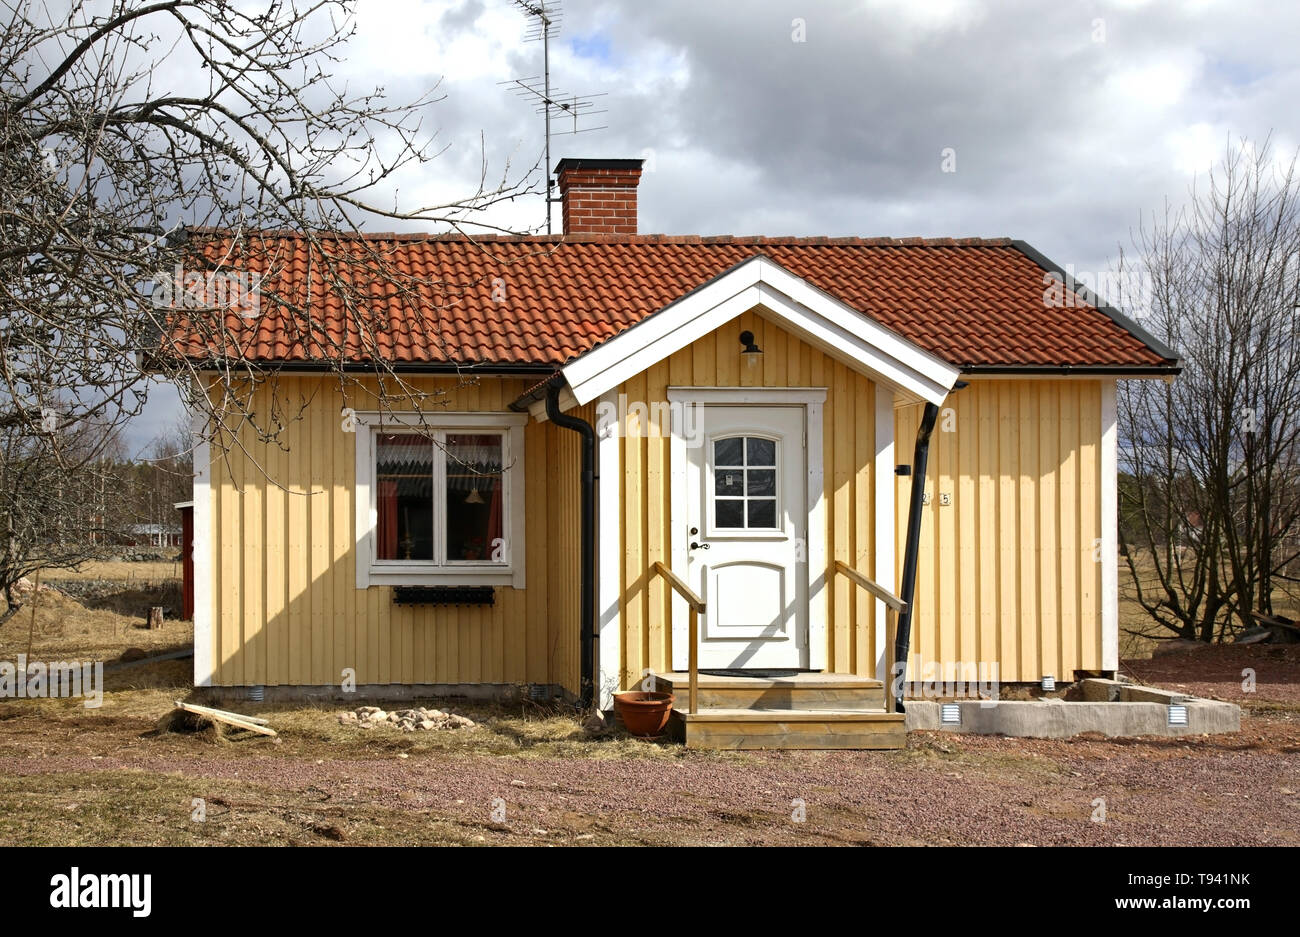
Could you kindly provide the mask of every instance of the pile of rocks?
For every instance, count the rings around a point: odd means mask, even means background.
[[[24,576],[14,583],[11,589],[15,601],[20,605],[27,603],[38,590],[34,582],[30,579]],[[58,591],[48,584],[42,583],[38,589],[42,593]]]
[[[356,725],[362,728],[372,729],[382,725],[394,726],[405,732],[424,730],[474,728],[477,724],[469,718],[436,709],[417,708],[387,712],[378,706],[363,706],[354,711],[340,713],[338,718],[341,725]]]

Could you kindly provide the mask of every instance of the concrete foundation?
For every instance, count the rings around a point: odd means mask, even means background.
[[[1228,733],[1240,731],[1240,708],[1235,704],[1201,699],[1110,681],[1082,681],[1112,684],[1132,693],[1116,692],[1116,699],[1069,701],[1054,699],[1027,701],[960,701],[956,703],[960,716],[960,724],[941,724],[941,702],[905,700],[907,730],[933,730],[1017,737],[1063,738],[1091,732],[1110,737],[1141,736],[1175,736]],[[1169,726],[1169,706],[1174,703],[1187,707],[1187,726]],[[1112,693],[1112,688],[1094,687],[1086,692],[1095,695]]]

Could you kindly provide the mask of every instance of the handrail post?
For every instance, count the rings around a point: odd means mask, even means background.
[[[893,642],[896,635],[897,619],[897,613],[893,608],[886,606],[885,665],[886,683],[885,690],[886,712],[895,712],[894,686]]]
[[[893,692],[895,663],[894,658],[899,615],[907,612],[910,607],[909,603],[903,601],[887,589],[865,576],[841,560],[835,560],[830,573],[841,573],[885,605],[885,651],[886,679],[885,696],[888,712],[896,711],[898,702]]]
[[[706,605],[695,592],[690,589],[672,570],[660,561],[655,561],[651,567],[654,574],[662,576],[676,592],[686,600],[689,609],[688,646],[688,702],[689,712],[694,715],[697,711],[698,673],[698,626],[699,614],[706,610]]]
[[[689,695],[688,699],[689,711],[692,715],[697,714],[698,670],[698,612],[692,604],[689,613],[689,644],[688,657],[689,679]]]

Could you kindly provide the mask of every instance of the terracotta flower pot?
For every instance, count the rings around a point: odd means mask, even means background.
[[[667,724],[675,697],[671,694],[662,692],[629,691],[613,695],[615,707],[627,730],[633,735],[641,737],[656,737],[662,733]]]

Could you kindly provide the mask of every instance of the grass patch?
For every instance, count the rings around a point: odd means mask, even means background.
[[[149,582],[170,579],[180,579],[182,575],[182,565],[179,559],[171,562],[152,561],[138,562],[115,560],[86,562],[75,569],[47,569],[42,574],[42,581],[47,582],[55,580],[113,580],[130,581],[137,580]]]
[[[0,659],[14,661],[19,653],[30,653],[30,659],[50,661],[73,659],[112,662],[127,648],[137,647],[151,654],[191,645],[193,641],[193,624],[187,621],[165,620],[162,629],[152,631],[144,626],[143,616],[129,616],[113,610],[87,608],[78,601],[55,590],[44,590],[34,597],[0,629]]]

